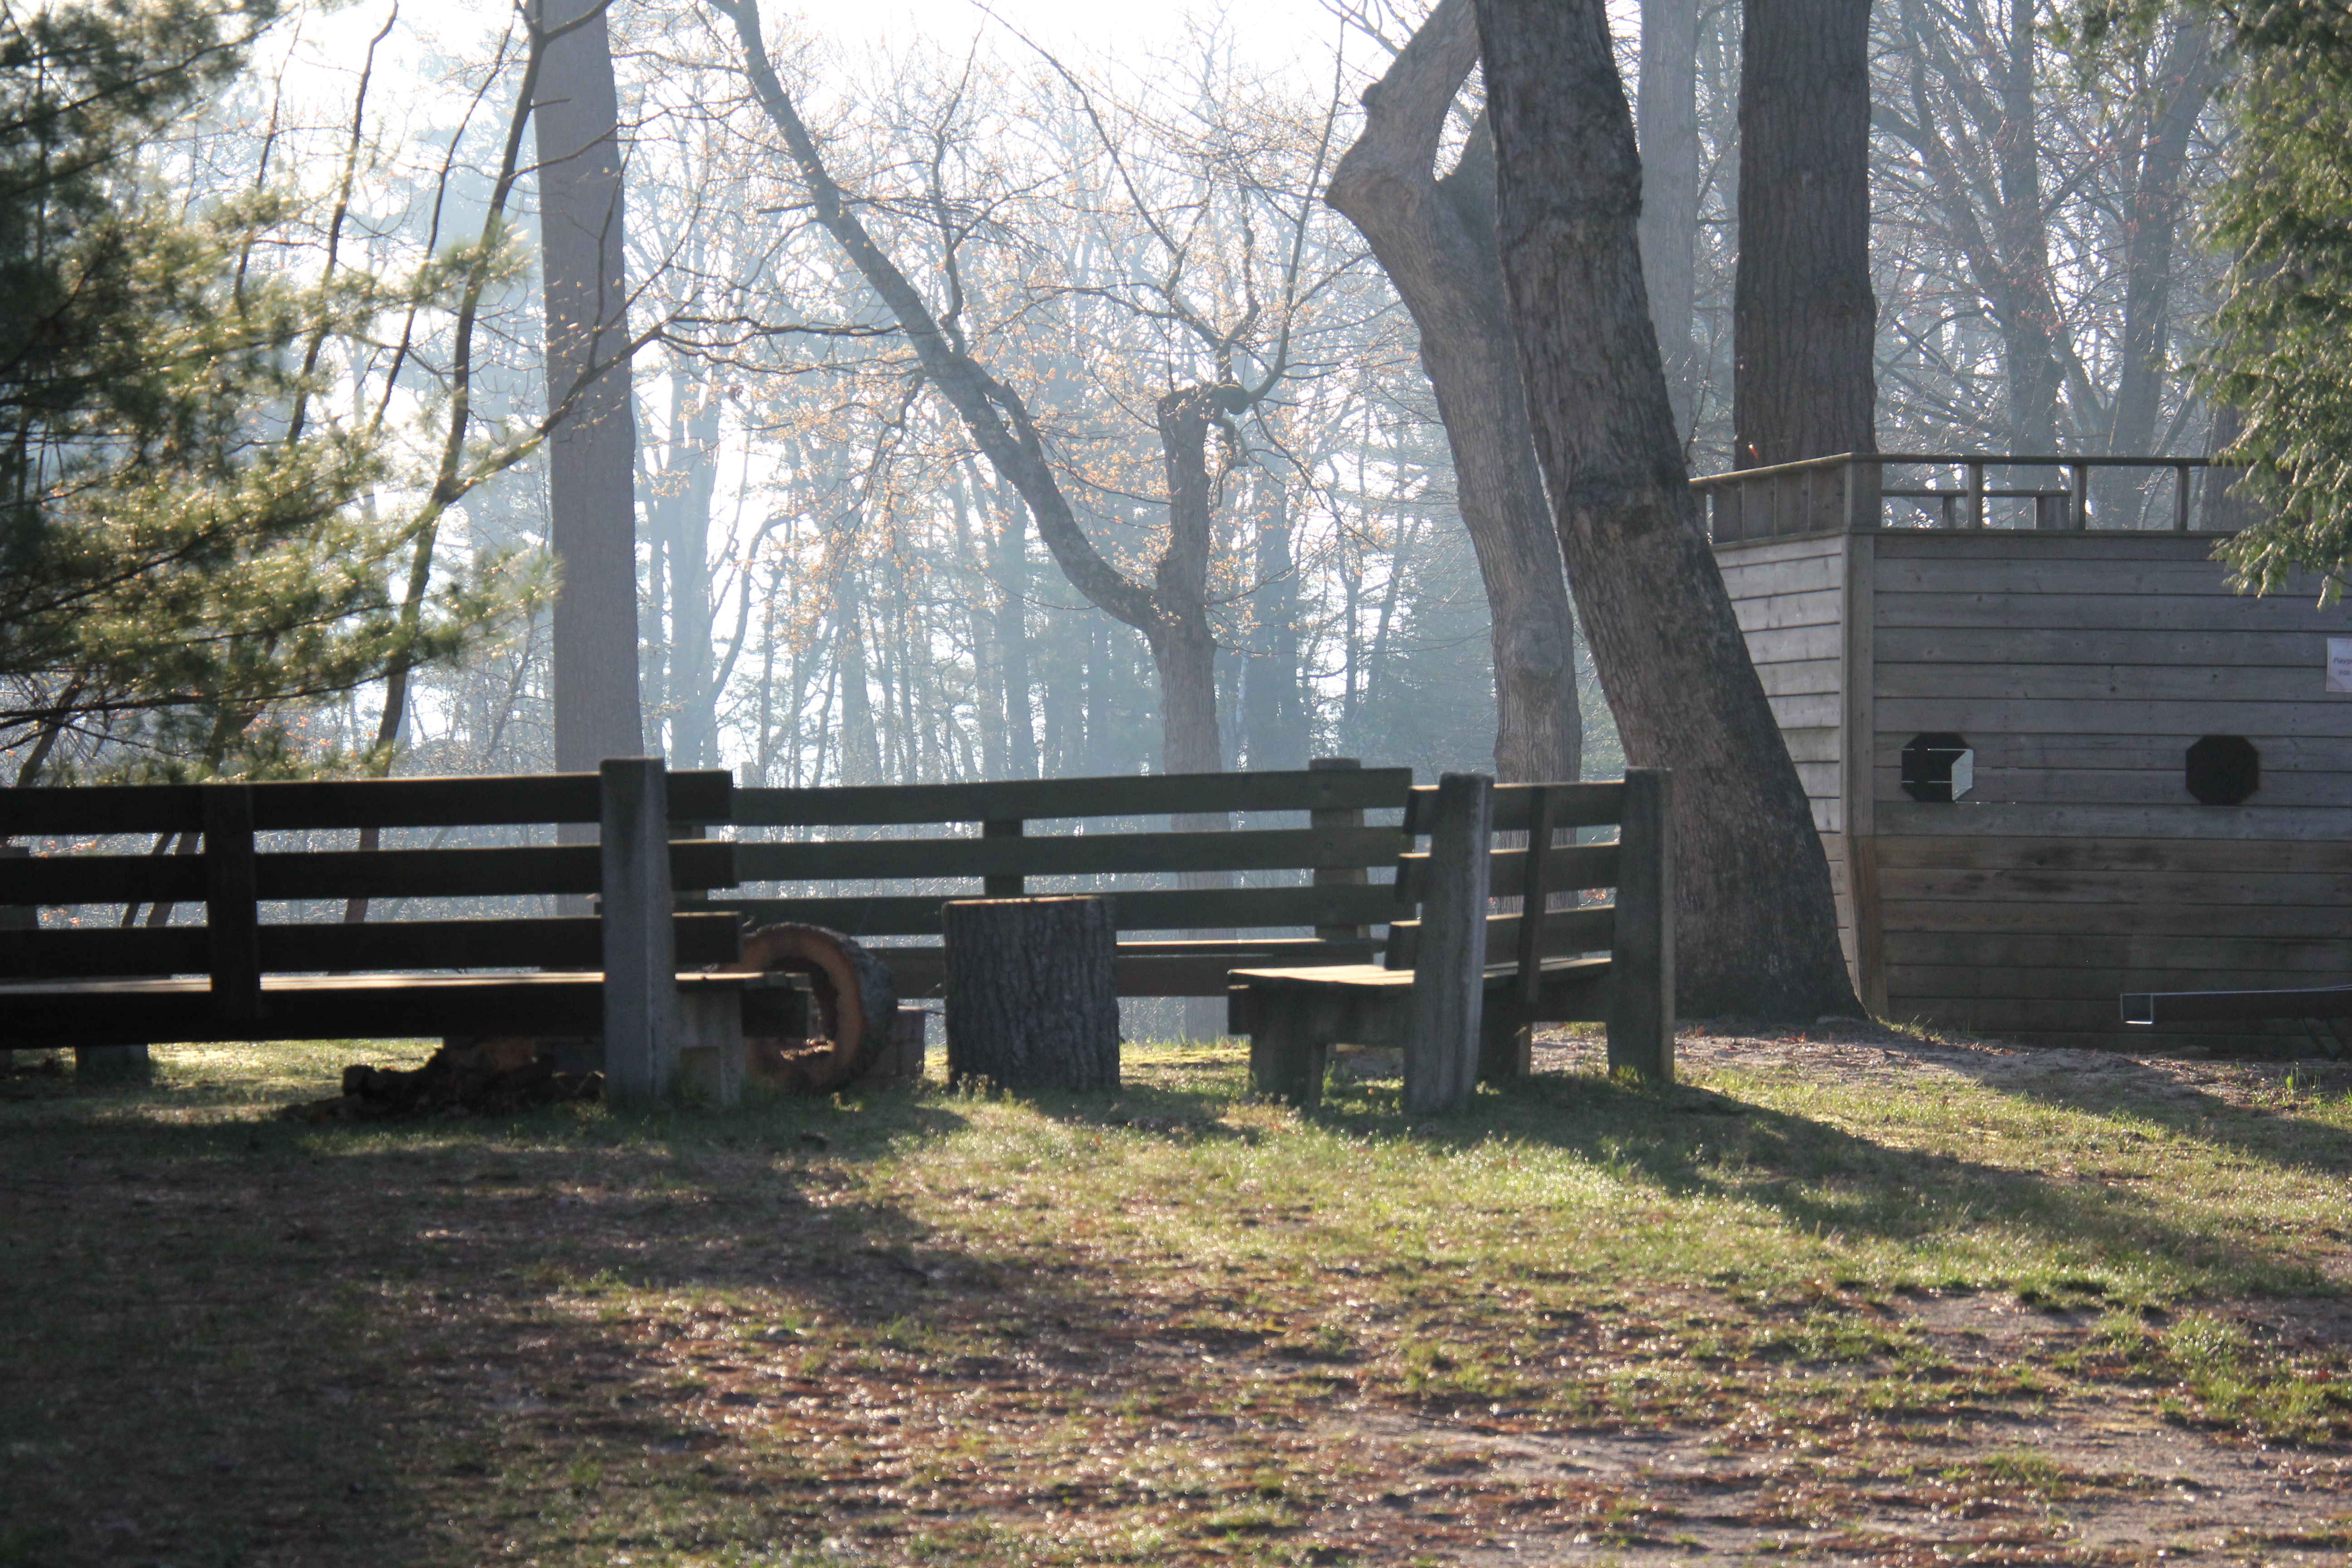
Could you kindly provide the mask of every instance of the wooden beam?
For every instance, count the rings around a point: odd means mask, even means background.
[[[1266,811],[1297,811],[1357,806],[1371,809],[1400,807],[1412,781],[1410,768],[1174,774],[915,785],[889,785],[790,789],[737,789],[732,794],[733,822],[746,826],[871,826]]]
[[[259,1020],[263,1006],[257,905],[254,804],[250,786],[240,784],[201,785],[207,965],[214,1018],[226,1024]]]
[[[1664,769],[1629,769],[1620,842],[1623,852],[1617,893],[1612,968],[1612,1004],[1607,1026],[1609,1066],[1656,1082],[1671,1082],[1674,1073],[1675,1023],[1675,928],[1671,773]]]
[[[667,809],[664,768],[657,758],[611,758],[601,765],[603,805],[599,841],[604,994],[603,1020],[607,1091],[616,1101],[642,1103],[667,1093],[677,1067],[677,1026],[673,891],[667,872]]]
[[[1422,902],[1422,944],[1414,970],[1404,1036],[1404,1110],[1409,1116],[1451,1113],[1465,1108],[1475,1083],[1483,1005],[1490,837],[1493,831],[1493,781],[1481,773],[1443,774],[1428,819],[1431,840],[1430,887]]]

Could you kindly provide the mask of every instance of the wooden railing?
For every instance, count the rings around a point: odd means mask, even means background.
[[[1708,536],[1717,543],[1805,534],[1917,525],[1970,531],[1998,527],[2053,531],[2143,528],[2146,497],[2128,508],[2129,520],[2105,518],[2091,487],[2095,470],[2169,471],[2169,526],[2175,531],[2191,531],[2200,506],[2198,474],[2210,466],[2203,458],[2124,456],[1896,453],[1841,455],[1724,473],[1692,481],[1707,510]],[[1909,485],[1886,483],[1886,469],[1929,469],[1927,476]],[[2053,485],[2019,484],[2020,470],[2050,472],[2062,481]],[[1909,517],[1890,517],[1888,502],[1898,503]]]

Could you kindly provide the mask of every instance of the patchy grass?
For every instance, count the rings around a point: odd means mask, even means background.
[[[1895,1068],[1845,1079],[1718,1055],[1665,1090],[1577,1071],[1482,1094],[1465,1116],[1409,1126],[1392,1082],[1344,1085],[1315,1121],[1250,1099],[1237,1048],[1130,1047],[1120,1094],[1025,1100],[904,1090],[703,1114],[562,1108],[509,1121],[319,1128],[267,1120],[377,1047],[169,1049],[148,1085],[94,1086],[23,1073],[1,1082],[0,1430],[11,1473],[0,1563],[1451,1563],[1507,1545],[1572,1562],[1710,1552],[1796,1561],[2144,1563],[2186,1542],[2215,1560],[2325,1561],[2342,1539],[2352,1370],[2337,1335],[2352,1100],[2331,1080],[2245,1073],[2194,1092]],[[2292,1516],[2263,1513],[2286,1477],[2299,1498]]]

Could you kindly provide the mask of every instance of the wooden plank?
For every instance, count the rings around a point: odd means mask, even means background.
[[[2064,901],[2084,903],[2336,907],[2346,910],[2352,927],[2352,876],[2342,874],[2211,870],[2186,872],[2132,869],[1953,868],[1890,868],[1881,864],[1881,894],[1887,899],[1921,900],[1989,899],[2000,901]]]
[[[1973,784],[1960,805],[2136,805],[2196,811],[2210,810],[2189,794],[2185,781],[2185,744],[2167,766],[2152,769],[2022,769],[1989,766],[1979,758]],[[2352,806],[2352,775],[2338,771],[2305,772],[2278,768],[2265,751],[2261,785],[2250,803],[2268,808],[2323,809],[2341,813]],[[1898,766],[1875,769],[1878,797],[1886,800],[1904,799]]]
[[[1522,916],[1515,952],[1519,970],[1517,987],[1520,1003],[1529,1005],[1538,999],[1541,990],[1542,940],[1552,878],[1560,869],[1554,861],[1556,832],[1553,798],[1549,791],[1538,791],[1535,798],[1526,847],[1509,868],[1516,875]],[[1489,896],[1510,896],[1494,888],[1494,873],[1499,868],[1490,855],[1489,867]],[[1490,943],[1489,954],[1496,951]]]
[[[1306,869],[1312,867],[1370,867],[1391,864],[1409,843],[1404,833],[1393,827],[1353,827],[882,840],[848,840],[822,843],[741,843],[735,847],[735,865],[741,881],[759,881],[1154,874],[1197,870]]]
[[[2325,661],[2320,658],[2288,668],[2242,663],[2186,665],[2105,663],[2072,664],[2015,662],[1983,664],[1890,662],[1882,657],[1877,663],[1877,689],[1882,699],[2067,700],[2165,702],[2305,702],[2328,707],[2338,731],[2352,732],[2352,700],[2325,691]],[[1808,666],[1777,666],[1779,671],[1807,670]]]
[[[2095,771],[2106,769],[2180,772],[2188,747],[2199,738],[2199,732],[2103,735],[2069,733],[2027,734],[1993,731],[1969,735],[1979,776],[1988,770]],[[2264,773],[2352,773],[2352,734],[2262,733],[2240,730],[2261,752]],[[1901,752],[1912,732],[1881,731],[1872,737],[1872,762],[1877,769],[1898,770]]]
[[[1800,763],[1838,763],[1841,759],[1842,731],[1832,726],[1798,728],[1784,728],[1781,734],[1793,760]]]
[[[261,924],[256,927],[260,964],[264,973],[539,969],[589,972],[601,964],[599,924],[594,919],[527,918],[311,924]],[[208,936],[205,927],[190,925],[152,929],[98,927],[0,932],[0,977],[13,979],[198,973],[207,969]],[[677,916],[677,963],[688,967],[730,964],[740,957],[740,924],[732,915],[692,914]]]
[[[1878,531],[1882,552],[1908,561],[1966,563],[2009,559],[2036,563],[2076,562],[2096,566],[2137,563],[2184,564],[2221,569],[2210,554],[2221,536],[2208,532],[2178,533],[2164,530],[2086,530],[2083,531],[1888,529]],[[2315,597],[2318,590],[2315,582],[2306,585]],[[2297,584],[2295,592],[2304,592],[2306,584]]]
[[[2218,872],[2228,875],[2277,872],[2305,874],[2352,873],[2352,842],[2235,840],[2224,843],[2177,838],[2078,837],[1912,837],[1888,839],[1881,848],[1884,866],[1967,870],[2014,868],[2055,871]]]
[[[1879,594],[1892,595],[1922,593],[1979,593],[2017,595],[2128,594],[2169,599],[2179,597],[2235,597],[2221,566],[2211,562],[2097,561],[2031,561],[2014,558],[1993,558],[1979,561],[1913,558],[1880,553],[1875,580]]]
[[[1399,903],[1391,884],[1379,883],[1364,887],[1310,887],[1148,890],[1112,894],[1117,928],[1123,931],[1288,927],[1386,923],[1412,906]],[[856,936],[940,934],[940,905],[962,893],[946,892],[924,895],[712,900],[709,908],[743,914],[758,924],[791,920],[819,924]]]
[[[2210,905],[2101,905],[2056,900],[2007,902],[1990,900],[1887,900],[1882,908],[1885,931],[2060,933],[2340,940],[2346,930],[2344,911],[2336,906],[2248,905],[2220,910]]]
[[[2328,839],[2347,837],[2347,811],[2294,807],[2206,806],[2191,803],[2177,807],[2104,805],[1972,804],[1938,805],[1881,797],[1875,805],[1882,837],[1909,835],[1955,837],[1973,833],[2000,837],[2027,836],[2208,838],[2212,839]]]
[[[1825,590],[1809,593],[1770,595],[1733,601],[1737,620],[1743,633],[1817,626],[1840,625],[1840,598],[1834,590]]]
[[[1546,958],[1597,953],[1609,951],[1614,940],[1617,915],[1614,905],[1549,911],[1544,921],[1541,949]],[[1386,961],[1393,968],[1411,970],[1420,957],[1421,922],[1415,918],[1395,921],[1390,927]],[[1490,955],[1509,954],[1520,944],[1521,917],[1517,914],[1498,914],[1486,917],[1486,951]]]
[[[2146,967],[2181,973],[2234,973],[2244,971],[2343,972],[2352,980],[2352,934],[2334,939],[2123,935],[2092,931],[2080,933],[1950,932],[1906,932],[1889,935],[1885,951],[1889,963],[2009,968]]]
[[[1619,846],[1613,844],[1553,847],[1546,858],[1545,878],[1547,893],[1595,889],[1614,887],[1620,864]],[[1493,898],[1523,897],[1526,893],[1526,869],[1530,852],[1517,847],[1490,850],[1490,888]],[[1430,858],[1423,852],[1402,856],[1398,862],[1402,897],[1416,901],[1425,895]]]
[[[1842,691],[1843,666],[1837,658],[1757,665],[1757,673],[1769,697],[1812,695]]]
[[[1843,627],[1828,624],[1781,628],[1763,628],[1743,634],[1752,661],[1760,668],[1769,664],[1841,658],[1843,651]]]
[[[1717,567],[1727,574],[1756,563],[1766,564],[1835,553],[1838,533],[1820,531],[1810,533],[1726,542],[1717,547]]]
[[[501,976],[435,976],[269,977],[264,982],[264,1009],[258,1018],[220,1019],[212,1016],[208,982],[200,979],[10,986],[0,992],[0,1012],[11,1034],[64,1046],[268,1039],[416,1038],[457,1033],[593,1035],[601,1024],[602,975],[592,973]]]
[[[520,825],[597,820],[597,774],[566,774],[275,782],[251,784],[257,831],[312,829]],[[0,837],[201,830],[201,785],[86,785],[37,787],[6,792],[0,799]],[[669,787],[682,821],[728,822],[731,774],[722,770],[673,772]]]
[[[2078,665],[2171,665],[2195,667],[2273,667],[2324,671],[2326,632],[2315,624],[2309,631],[2162,627],[2126,629],[2087,629],[2078,625],[2059,628],[1889,626],[1882,628],[1875,638],[1876,658],[1890,663]]]
[[[1498,832],[1523,832],[1529,829],[1538,788],[1549,793],[1554,824],[1559,830],[1615,825],[1622,815],[1623,797],[1622,782],[1532,784],[1496,784],[1494,788],[1494,829]]]
[[[272,854],[257,858],[261,897],[269,900],[493,896],[540,893],[595,893],[600,888],[600,850],[593,845]],[[677,841],[668,846],[672,888],[734,887],[734,858],[740,847],[730,841]]]
[[[1843,700],[1836,692],[1802,695],[1767,697],[1777,722],[1783,731],[1830,728],[1839,724],[1843,715]]]
[[[1213,995],[1227,989],[1233,969],[1270,965],[1332,965],[1365,963],[1375,955],[1375,944],[1363,941],[1325,942],[1307,939],[1276,939],[1255,942],[1186,942],[1120,943],[1114,955],[1114,978],[1119,996],[1161,997]],[[944,950],[939,946],[897,946],[869,948],[889,967],[895,989],[902,999],[938,997],[944,990]]]
[[[1751,553],[1728,562],[1719,557],[1717,562],[1727,589],[1734,600],[1835,588],[1843,570],[1834,536],[1811,542],[1809,548],[1771,558]]]
[[[1008,819],[1038,820],[1202,813],[1399,807],[1411,783],[1410,768],[1185,774],[805,789],[737,789],[732,795],[733,821],[740,825],[790,826],[919,825]]]
[[[2236,631],[2289,633],[2325,630],[2330,624],[2310,601],[2273,596],[2156,595],[2091,592],[2067,595],[1963,592],[1880,593],[1875,605],[1878,627],[2163,631]]]
[[[1985,730],[2032,732],[2135,734],[2248,734],[2305,731],[2318,726],[2338,734],[2352,727],[2352,701],[2326,702],[2316,692],[2309,701],[2254,700],[2038,700],[1987,697],[1879,698],[1877,721],[1880,732]]]

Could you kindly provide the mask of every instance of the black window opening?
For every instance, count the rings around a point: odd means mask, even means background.
[[[1903,749],[1900,758],[1902,788],[1913,800],[1927,803],[1952,803],[1973,786],[1974,751],[1963,736],[1948,732],[1928,732],[1915,736]]]
[[[2234,805],[2244,802],[2259,790],[2261,780],[2260,753],[2252,742],[2241,735],[2207,735],[2191,743],[2186,753],[2185,780],[2188,790],[2200,803],[2211,805]]]

